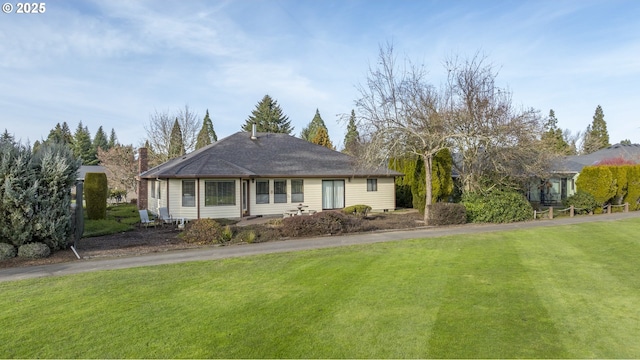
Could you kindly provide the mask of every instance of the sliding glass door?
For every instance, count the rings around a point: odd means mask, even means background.
[[[322,206],[323,210],[332,209],[339,209],[344,208],[344,194],[345,184],[344,180],[322,180]]]

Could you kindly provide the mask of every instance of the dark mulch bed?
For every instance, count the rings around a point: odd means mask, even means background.
[[[89,238],[84,238],[79,241],[76,249],[82,259],[91,259],[108,257],[131,256],[199,247],[200,245],[186,243],[178,237],[179,231],[171,227],[161,228],[137,228],[133,230],[121,233]],[[389,213],[373,214],[366,219],[369,228],[377,230],[390,229],[404,229],[422,226],[420,214],[414,211],[400,213]],[[4,268],[43,265],[73,261],[78,260],[71,248],[55,252],[47,258],[35,259],[16,258],[0,261],[0,268]],[[272,232],[272,228],[267,225],[250,225],[254,231],[267,233]]]

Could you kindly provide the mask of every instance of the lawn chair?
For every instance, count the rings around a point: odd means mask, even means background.
[[[154,228],[157,224],[158,223],[154,220],[150,220],[148,212],[145,208],[144,210],[139,210],[140,218],[140,224],[146,228],[150,226],[154,226]]]
[[[174,220],[171,215],[170,215],[167,207],[162,207],[160,208],[159,209],[159,215],[158,219],[163,225],[166,224],[173,224]]]

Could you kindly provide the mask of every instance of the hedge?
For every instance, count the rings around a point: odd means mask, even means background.
[[[466,210],[464,204],[454,203],[447,203],[442,202],[429,205],[429,225],[450,225],[465,224],[467,220]]]
[[[109,193],[106,174],[102,173],[87,173],[85,176],[84,187],[87,215],[88,219],[95,220],[106,219],[107,200]]]
[[[529,220],[533,219],[533,209],[531,205],[523,195],[517,192],[510,190],[493,189],[483,193],[465,193],[462,198],[462,202],[466,209],[467,218],[468,222],[479,223],[505,223]]]
[[[602,206],[610,203],[615,204],[629,203],[631,211],[640,209],[640,165],[621,165],[617,166],[605,165],[597,166],[587,166],[583,168],[576,182],[577,190],[591,194],[598,205],[595,210],[597,212],[601,211]]]

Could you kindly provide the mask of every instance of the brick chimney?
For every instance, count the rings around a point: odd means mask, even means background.
[[[148,149],[143,147],[138,150],[138,162],[139,172],[138,176],[137,197],[137,201],[138,209],[147,209],[148,203],[148,180],[140,178],[140,174],[148,170]]]

